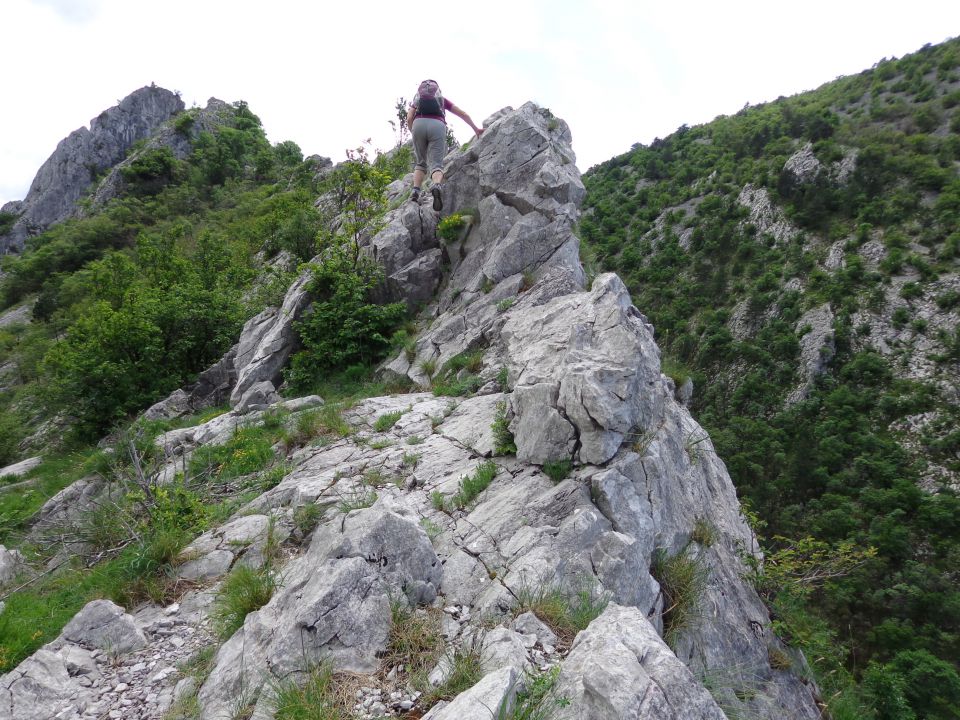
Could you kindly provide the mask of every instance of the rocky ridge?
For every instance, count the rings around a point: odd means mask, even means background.
[[[162,717],[176,696],[195,693],[203,718],[274,717],[277,682],[302,681],[318,661],[360,676],[357,713],[366,716],[427,712],[431,719],[487,717],[516,702],[518,689],[556,666],[555,692],[570,717],[721,718],[732,712],[759,717],[817,718],[816,690],[793,671],[805,661],[774,637],[766,609],[744,578],[743,554],[756,551],[728,475],[706,434],[674,396],[673,382],[662,374],[652,329],[615,274],[586,281],[573,228],[584,193],[565,122],[530,103],[492,116],[481,139],[447,157],[446,209],[473,217],[459,240],[443,246],[435,237],[435,213],[406,201],[388,215],[386,228],[367,240],[365,251],[384,264],[395,296],[429,304],[420,315],[422,330],[413,349],[385,363],[384,373],[429,385],[430,376],[464,353],[482,355],[474,397],[446,398],[423,392],[371,398],[341,412],[353,433],[292,452],[284,479],[243,508],[230,523],[193,541],[178,570],[182,578],[205,588],[186,595],[176,611],[147,605],[130,616],[102,606],[87,607],[58,638],[0,680],[0,718]],[[274,381],[290,350],[290,323],[305,303],[302,277],[271,316],[249,321],[239,343],[207,378],[234,407],[229,415],[158,438],[170,457],[167,477],[200,445],[225,442],[238,425],[258,422],[266,405],[287,414],[287,423],[316,409],[319,398],[276,404]],[[203,637],[217,581],[239,563],[263,564],[267,527],[280,539],[295,535],[294,513],[311,505],[322,518],[312,534],[289,547],[274,596],[217,650],[209,676],[193,691],[173,674],[138,676],[148,656],[166,668],[192,635]],[[484,677],[474,687],[427,711],[401,666],[381,667],[396,603],[418,614],[438,613],[448,655],[466,646],[481,648]],[[664,627],[668,606],[656,577],[657,558],[681,555],[701,567],[706,579],[691,620],[680,627]],[[570,642],[558,638],[534,615],[515,611],[544,591],[574,599],[584,592],[604,610]],[[97,642],[73,632],[86,615],[105,612],[124,628],[130,651],[113,653],[126,674],[108,675],[97,663]],[[508,423],[517,447],[517,456],[494,456],[496,423]],[[484,467],[493,475],[476,500],[462,501],[462,487]],[[184,413],[186,391],[150,410],[156,416]],[[555,483],[540,466],[570,460],[569,476]],[[179,612],[192,632],[160,633]],[[442,659],[429,675],[440,684],[450,665]],[[377,421],[387,415],[399,417],[386,430]],[[56,682],[43,680],[48,665]]]
[[[19,251],[28,237],[38,234],[53,224],[78,214],[76,203],[89,188],[96,175],[115,166],[136,142],[152,136],[159,126],[184,109],[183,100],[170,91],[152,85],[137,90],[90,121],[90,128],[82,127],[61,141],[53,155],[40,167],[24,200],[5,204],[0,211],[19,215],[9,233],[0,238],[0,254]]]

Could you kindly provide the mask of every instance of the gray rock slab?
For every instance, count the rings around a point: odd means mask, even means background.
[[[62,635],[65,640],[84,646],[115,653],[125,653],[142,648],[147,644],[146,638],[133,619],[124,609],[107,600],[96,600],[89,603],[65,626]]]
[[[23,555],[16,549],[8,549],[4,546],[0,544],[0,587],[14,579],[20,570],[23,563]]]
[[[0,468],[0,477],[8,476],[17,477],[21,477],[40,465],[42,462],[42,457],[33,457],[5,467]]]
[[[207,581],[220,577],[228,572],[233,563],[235,556],[231,551],[224,549],[216,549],[198,558],[186,561],[176,569],[177,576],[186,580],[201,581]]]
[[[505,396],[501,393],[470,398],[460,403],[451,415],[447,417],[438,429],[444,436],[455,440],[482,456],[487,457],[493,454],[494,448],[493,425],[497,412],[498,405],[505,402]]]
[[[506,667],[488,674],[470,689],[460,694],[449,703],[435,712],[431,711],[424,716],[424,720],[489,720],[500,717],[508,716],[510,710],[513,706],[518,685],[519,673],[515,668]]]
[[[708,692],[696,679],[690,670],[676,657],[639,610],[611,604],[587,629],[579,633],[564,662],[556,688],[557,695],[570,700],[569,711],[572,717],[595,718],[632,718],[636,720],[726,720],[726,716]]]

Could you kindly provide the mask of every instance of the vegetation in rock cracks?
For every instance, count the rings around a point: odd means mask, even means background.
[[[891,717],[889,696],[901,691],[905,717],[948,718],[957,712],[951,689],[960,678],[960,591],[955,580],[960,568],[957,410],[949,395],[958,378],[954,311],[960,253],[960,134],[960,40],[951,40],[791,98],[783,98],[641,145],[590,170],[584,178],[588,191],[580,231],[587,251],[603,269],[617,271],[632,290],[634,302],[653,323],[666,365],[695,381],[691,407],[729,469],[740,496],[764,524],[766,550],[774,555],[802,543],[823,543],[838,557],[856,547],[864,560],[798,597],[789,583],[768,596],[776,619],[789,616],[791,641],[802,647],[830,694],[857,716]],[[804,391],[794,394],[806,381],[805,312],[828,306],[834,348],[824,350],[825,368]],[[805,152],[810,172],[791,172],[787,160]],[[769,210],[750,209],[760,190],[770,201]],[[916,693],[917,685],[939,699],[929,704]]]

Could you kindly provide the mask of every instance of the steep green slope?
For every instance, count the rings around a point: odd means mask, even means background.
[[[743,498],[758,515],[772,550],[797,548],[790,539],[811,537],[835,548],[876,548],[876,554],[845,576],[768,589],[785,633],[802,644],[814,641],[794,600],[809,590],[806,605],[828,621],[851,669],[860,674],[872,660],[907,698],[918,717],[953,717],[960,704],[960,590],[960,502],[956,494],[960,464],[957,399],[960,353],[957,310],[960,294],[960,41],[954,40],[802,94],[745,110],[634,148],[585,174],[588,195],[580,234],[599,266],[619,272],[632,290],[635,303],[653,321],[668,369],[678,382],[694,378],[692,410],[711,435]],[[875,693],[884,693],[875,671],[867,674]]]
[[[136,147],[121,170],[121,192],[103,207],[91,205],[85,217],[64,222],[29,240],[23,254],[6,257],[0,295],[4,308],[32,302],[29,321],[0,326],[0,383],[5,389],[0,405],[0,466],[16,458],[18,442],[56,413],[59,419],[35,445],[41,447],[65,430],[93,440],[125,417],[159,399],[217,360],[235,341],[244,320],[284,293],[294,262],[311,257],[320,220],[313,206],[316,169],[303,161],[298,147],[290,142],[269,146],[257,117],[241,102],[218,112],[211,129],[198,131],[193,122],[198,110],[188,111],[171,121],[171,129],[190,138],[194,150],[185,160],[178,160],[167,146],[149,143]],[[281,251],[286,251],[286,262],[269,263]]]

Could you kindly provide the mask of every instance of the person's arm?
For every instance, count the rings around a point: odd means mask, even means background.
[[[454,104],[451,103],[449,110],[454,114],[466,122],[473,130],[478,138],[483,133],[484,129],[477,127],[468,114]]]
[[[416,113],[416,109],[412,104],[408,109],[406,121],[407,126],[412,132],[412,125],[414,121]]]

